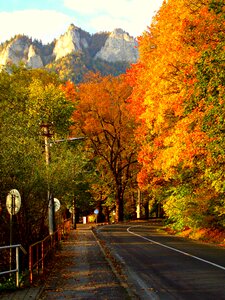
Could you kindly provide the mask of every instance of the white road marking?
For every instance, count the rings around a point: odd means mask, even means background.
[[[177,252],[182,254],[193,258],[206,263],[221,269],[225,271],[225,267],[222,266],[209,261],[203,259],[199,257],[195,256],[183,251],[177,249],[160,243],[153,240],[140,235],[140,234],[135,233],[129,230],[134,227],[144,227],[141,225],[135,225],[137,226],[132,226],[128,228],[127,227],[127,232],[129,232],[129,233],[137,236],[148,241],[163,247]]]

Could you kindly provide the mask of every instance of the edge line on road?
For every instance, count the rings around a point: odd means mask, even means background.
[[[127,232],[129,233],[137,236],[148,241],[158,245],[169,249],[173,251],[175,251],[182,254],[193,258],[203,262],[209,264],[213,266],[221,269],[225,271],[225,267],[222,266],[206,260],[194,255],[192,255],[188,253],[177,249],[166,245],[155,241],[153,240],[136,233],[135,233],[129,230],[132,228],[137,227],[144,227],[141,225],[135,225],[137,226],[132,226],[128,228],[127,227]]]

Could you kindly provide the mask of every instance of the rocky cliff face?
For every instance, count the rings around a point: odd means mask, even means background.
[[[32,68],[40,68],[50,63],[53,63],[71,54],[80,52],[89,55],[90,59],[96,60],[99,59],[111,63],[120,62],[133,63],[137,61],[138,57],[137,43],[136,43],[135,39],[121,29],[116,29],[110,33],[97,33],[92,35],[71,24],[66,33],[62,35],[56,40],[50,44],[46,45],[42,45],[42,43],[37,41],[33,41],[27,37],[22,35],[15,36],[10,42],[3,43],[0,47],[0,66],[3,66],[9,63],[16,64],[22,61],[28,66]]]
[[[27,60],[27,65],[32,68],[42,68],[44,66],[43,63],[41,56],[36,53],[35,48],[32,44],[31,44],[29,48]]]
[[[21,61],[24,61],[25,63],[28,53],[29,47],[31,43],[31,41],[26,37],[22,36],[18,38],[17,38],[10,43],[5,47],[4,46],[0,54],[0,65],[5,65],[8,63],[12,63],[17,64]]]
[[[138,58],[137,43],[129,34],[125,32],[121,29],[115,29],[109,36],[105,43],[105,44],[101,49],[95,56],[95,58],[99,58],[103,60],[111,62],[124,61],[132,63],[136,62]]]
[[[87,32],[86,37],[82,36],[83,31],[72,24],[71,24],[66,33],[59,38],[56,42],[53,52],[56,60],[66,56],[68,54],[75,52],[83,51],[83,50],[88,48],[89,46],[89,42],[90,36]]]
[[[8,64],[18,64],[21,62],[25,63],[28,67],[35,68],[40,68],[44,66],[41,55],[40,55],[37,47],[33,44],[32,40],[25,36],[19,35],[13,39],[5,45],[3,44],[0,51],[0,67],[1,67]]]

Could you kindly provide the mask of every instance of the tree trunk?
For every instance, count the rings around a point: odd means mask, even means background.
[[[144,218],[147,220],[149,217],[149,201],[145,201],[143,205],[144,209]]]
[[[138,192],[137,207],[136,211],[137,213],[137,219],[140,219],[141,217],[141,209],[142,195],[140,190],[138,187]]]
[[[124,219],[124,207],[123,198],[123,194],[122,189],[120,184],[117,188],[116,199],[116,221],[118,222],[122,222]]]

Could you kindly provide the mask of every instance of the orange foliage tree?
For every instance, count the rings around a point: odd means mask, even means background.
[[[77,103],[76,110],[73,116],[74,124],[74,131],[82,133],[86,138],[86,145],[92,158],[97,161],[96,168],[101,175],[104,174],[105,179],[110,178],[109,184],[115,192],[116,220],[121,222],[124,217],[124,193],[129,183],[132,179],[133,173],[133,165],[137,162],[136,157],[136,145],[134,141],[134,121],[130,113],[127,108],[127,100],[131,93],[131,88],[124,79],[124,76],[116,77],[108,76],[103,78],[98,74],[89,74],[85,82],[78,85],[76,99]]]
[[[168,215],[176,221],[181,221],[181,225],[201,222],[203,218],[197,221],[196,212],[204,213],[211,221],[213,206],[213,199],[218,198],[218,192],[210,182],[210,178],[205,175],[208,168],[212,163],[212,146],[215,139],[214,133],[218,127],[218,118],[209,114],[212,110],[213,103],[208,104],[215,90],[217,95],[215,100],[218,114],[224,100],[224,76],[218,77],[218,70],[222,71],[222,48],[224,54],[224,6],[221,1],[203,0],[169,0],[164,2],[161,8],[148,29],[139,39],[140,60],[128,73],[133,89],[131,104],[137,116],[139,127],[135,135],[141,146],[139,154],[139,162],[143,165],[138,178],[140,186],[144,189],[155,189],[159,195],[164,189],[164,196],[169,204],[164,206]],[[170,207],[175,207],[180,200],[180,211],[179,220],[175,218],[179,215]],[[217,61],[217,65],[213,65],[212,60],[220,48],[220,57]],[[210,76],[214,77],[214,87],[206,88],[203,84],[210,84]],[[213,121],[215,126],[213,130],[206,130],[206,125]]]

